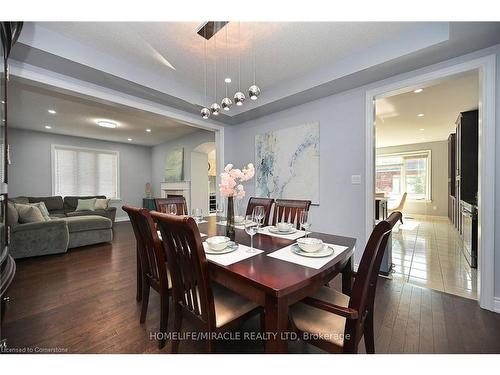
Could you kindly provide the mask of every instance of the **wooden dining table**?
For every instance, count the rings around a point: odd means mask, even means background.
[[[310,236],[321,239],[326,243],[344,246],[348,248],[340,256],[335,258],[320,269],[311,268],[267,256],[270,253],[294,243],[296,241],[263,234],[254,235],[254,247],[264,252],[241,261],[225,266],[219,264],[209,260],[209,270],[212,280],[264,307],[265,311],[265,332],[268,333],[265,343],[267,353],[287,353],[287,343],[290,338],[288,331],[288,312],[289,306],[312,294],[339,274],[342,274],[342,289],[343,293],[350,295],[353,269],[353,257],[356,239],[337,235],[312,232]],[[218,224],[215,217],[207,217],[205,222],[199,223],[199,230],[208,236],[225,235],[226,226]],[[250,237],[243,229],[236,229],[235,241],[246,246],[250,246]]]

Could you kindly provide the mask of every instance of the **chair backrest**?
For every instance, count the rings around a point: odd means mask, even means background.
[[[151,212],[152,216],[157,223],[161,233],[173,284],[173,298],[194,321],[214,328],[216,324],[213,294],[208,273],[208,265],[198,227],[193,218],[186,216],[177,216],[164,214],[157,212]]]
[[[376,225],[371,234],[366,246],[355,278],[349,303],[349,307],[358,311],[359,315],[357,319],[350,319],[346,321],[346,326],[345,330],[346,336],[344,344],[344,348],[349,352],[355,352],[363,333],[364,323],[367,315],[373,313],[376,286],[382,260],[393,225],[401,218],[401,212],[395,212],[390,215],[388,219],[380,222]],[[348,333],[349,339],[346,338]]]
[[[263,206],[265,212],[264,225],[269,225],[269,220],[271,212],[272,205],[275,199],[271,198],[267,198],[251,197],[250,198],[248,202],[246,211],[246,215],[251,215],[253,211],[253,209],[257,206]]]
[[[274,207],[273,218],[273,225],[276,225],[277,222],[283,221],[287,221],[295,225],[297,229],[300,229],[300,217],[302,211],[308,211],[311,204],[311,200],[300,200],[280,199],[276,199]]]
[[[147,278],[151,286],[159,291],[160,289],[165,290],[169,289],[167,273],[166,258],[160,240],[150,213],[147,209],[124,205],[122,208],[128,215],[133,228],[137,243],[137,249],[139,252],[139,259],[141,263],[141,268],[143,277]]]
[[[406,200],[407,196],[407,192],[405,192],[402,196],[400,202],[398,206],[393,209],[393,210],[398,211],[402,211],[404,207]]]
[[[177,215],[188,215],[188,211],[186,202],[185,197],[181,196],[169,196],[166,198],[156,198],[155,201],[156,211],[164,213],[168,212],[167,211],[167,205],[171,204],[175,204],[176,206]]]

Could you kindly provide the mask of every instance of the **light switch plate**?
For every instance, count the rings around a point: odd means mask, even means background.
[[[354,184],[361,184],[361,175],[352,175],[351,178],[351,183]]]

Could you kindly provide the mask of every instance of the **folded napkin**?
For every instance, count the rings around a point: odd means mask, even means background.
[[[245,226],[242,224],[235,224],[235,228],[240,229],[245,229]],[[227,225],[227,221],[221,221],[216,224],[221,225],[225,226]]]
[[[314,257],[308,257],[296,254],[291,250],[292,245],[283,248],[272,253],[268,254],[268,256],[285,261],[312,268],[317,269],[321,268],[331,261],[341,256],[349,247],[331,244],[326,244],[333,248],[334,252],[330,256],[326,257],[312,258]]]
[[[228,253],[222,254],[206,254],[206,257],[208,260],[221,265],[226,266],[230,265],[249,258],[259,254],[263,252],[263,251],[254,248],[254,252],[248,252],[250,247],[240,244],[239,243],[238,249],[234,251]],[[204,242],[204,246],[208,246],[205,244]]]
[[[295,232],[291,234],[279,234],[271,232],[268,230],[273,226],[266,226],[268,227],[264,227],[259,230],[259,234],[262,234],[291,240],[295,240],[302,237],[306,235],[306,231],[298,230]],[[307,232],[308,234],[312,232]]]

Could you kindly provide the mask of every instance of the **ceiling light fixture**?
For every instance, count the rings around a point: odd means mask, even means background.
[[[249,86],[248,93],[251,100],[257,100],[257,99],[260,94],[260,89],[256,84],[256,64],[255,43],[255,24],[254,22],[252,33],[252,42],[253,64],[253,85]]]
[[[228,77],[224,79],[224,82],[227,83],[231,83],[232,82],[231,78]]]
[[[146,128],[146,132],[150,133],[151,131],[152,130],[148,128],[147,130]]]
[[[50,109],[49,108],[48,113],[52,114],[56,114],[58,112],[54,111],[56,110]]]
[[[424,114],[423,113],[419,113],[418,115],[417,113],[417,117],[424,117]]]
[[[237,106],[242,106],[244,101],[245,101],[245,96],[241,91],[241,52],[239,48],[238,53],[238,91],[234,96],[234,101]],[[241,42],[241,22],[239,22],[238,25],[238,41]]]
[[[51,129],[52,127],[53,126],[47,125],[45,125],[45,129]]]
[[[413,91],[413,92],[417,94],[422,92],[423,90],[424,89],[420,88]]]
[[[207,119],[210,117],[211,113],[210,109],[205,106],[207,103],[207,62],[206,45],[207,41],[206,36],[206,28],[204,31],[205,35],[204,44],[204,105],[200,112],[203,119]]]
[[[107,120],[99,120],[95,122],[101,127],[108,128],[112,129],[117,128],[118,124],[115,122]]]
[[[224,111],[229,111],[233,103],[231,99],[228,96],[228,81],[227,83],[228,78],[226,78],[225,81],[225,97],[222,99],[221,106]],[[228,27],[226,27],[225,30],[226,55],[226,75],[229,74],[229,64],[228,43]],[[229,82],[231,81],[229,78]]]
[[[126,139],[129,141],[130,141],[134,140],[131,138]]]
[[[214,83],[214,99],[215,99],[214,103],[210,106],[210,110],[212,114],[212,115],[217,116],[219,115],[221,107],[220,106],[217,102],[217,38],[215,34],[214,37],[214,49],[215,53],[214,66],[214,76],[215,74]]]

